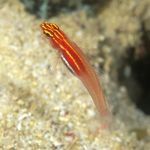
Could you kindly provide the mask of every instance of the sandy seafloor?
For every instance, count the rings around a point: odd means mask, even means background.
[[[111,78],[110,73],[116,73],[115,63],[117,65],[115,61],[124,53],[124,49],[129,45],[135,45],[139,40],[140,16],[143,15],[147,18],[149,13],[143,9],[149,4],[148,0],[140,1],[132,0],[134,1],[127,0],[119,4],[118,0],[110,2],[106,8],[94,17],[87,17],[85,10],[79,9],[69,13],[60,14],[49,19],[47,21],[57,23],[67,34],[74,41],[80,45],[85,53],[90,59],[94,67],[101,76],[98,65],[102,64],[104,72],[101,79],[111,112],[113,117],[109,128],[103,129],[98,128],[101,123],[101,119],[97,117],[97,112],[91,98],[79,80],[68,71],[59,58],[56,51],[42,37],[39,25],[44,20],[38,19],[25,11],[23,4],[16,0],[0,1],[0,149],[3,150],[150,150],[150,117],[145,115],[132,103],[125,86],[120,86],[115,80]],[[115,35],[118,29],[122,30],[121,34]],[[134,18],[132,11],[134,8]],[[109,40],[109,45],[107,42],[107,37]]]

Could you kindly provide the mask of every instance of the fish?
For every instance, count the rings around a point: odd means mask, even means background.
[[[99,78],[97,74],[94,69],[89,62],[89,61],[79,46],[69,38],[68,37],[63,31],[63,30],[59,28],[59,26],[54,23],[43,22],[40,26],[44,35],[47,37],[53,48],[57,49],[60,56],[63,62],[67,67],[83,84],[91,96],[96,107],[102,117],[108,116],[110,113],[106,99],[100,83]]]

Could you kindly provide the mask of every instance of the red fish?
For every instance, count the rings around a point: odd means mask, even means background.
[[[109,109],[108,109],[104,94],[101,87],[98,77],[96,73],[90,64],[86,57],[83,53],[81,49],[72,41],[68,38],[65,34],[56,24],[52,23],[45,22],[40,25],[44,34],[45,34],[48,39],[53,47],[58,50],[62,60],[73,74],[80,79],[88,91],[92,98],[97,108],[101,115],[102,116],[107,116],[109,113]]]

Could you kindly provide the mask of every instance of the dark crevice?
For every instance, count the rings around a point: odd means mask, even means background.
[[[138,46],[134,47],[129,47],[127,50],[126,56],[123,59],[121,67],[120,65],[119,74],[119,79],[122,84],[126,85],[129,94],[131,98],[136,104],[136,106],[140,109],[146,114],[150,114],[150,40],[149,33],[145,28],[143,23],[142,27],[141,32],[142,30],[141,42]]]
[[[58,1],[52,0],[20,0],[25,6],[26,10],[30,13],[35,15],[36,17],[41,18],[47,19],[51,17],[56,16],[62,13],[68,13],[78,9],[83,9],[87,10],[87,15],[92,16],[97,16],[95,15],[106,6],[111,0],[106,0],[108,1],[102,0],[75,0],[77,1],[69,0],[56,0]]]

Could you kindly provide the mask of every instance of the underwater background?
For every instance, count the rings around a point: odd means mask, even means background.
[[[149,150],[150,148],[150,51],[150,0],[127,0],[123,1],[119,0],[23,0],[0,0],[0,100],[0,149],[5,150],[83,150]],[[79,80],[69,72],[60,59],[58,53],[44,37],[40,28],[40,24],[45,21],[55,23],[63,29],[67,36],[79,46],[87,57],[99,76],[112,117],[108,128],[100,128],[101,119],[89,94]]]

